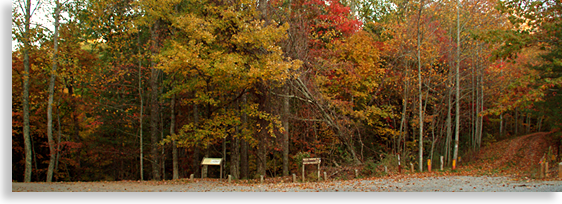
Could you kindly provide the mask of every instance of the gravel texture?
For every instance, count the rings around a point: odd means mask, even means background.
[[[217,179],[196,179],[192,181],[184,180],[170,182],[166,181],[157,182],[149,181],[144,182],[132,181],[106,182],[80,182],[30,183],[12,183],[12,192],[562,192],[562,181],[518,180],[506,177],[491,177],[483,176],[479,177],[463,176],[443,176],[441,177],[407,178],[393,179],[383,178],[362,179],[339,181],[296,183],[255,183],[251,184],[238,182],[234,183],[221,182]]]

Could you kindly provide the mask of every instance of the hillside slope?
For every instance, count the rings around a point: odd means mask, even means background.
[[[472,159],[461,168],[467,171],[472,171],[475,173],[501,175],[509,175],[525,177],[538,178],[539,171],[541,158],[546,157],[549,153],[550,146],[550,155],[555,157],[551,159],[556,159],[558,154],[556,142],[552,140],[549,136],[553,132],[539,132],[500,141],[499,141],[487,147],[482,148]],[[550,178],[554,178],[558,176],[558,168],[556,160],[552,160],[549,165],[549,172]]]

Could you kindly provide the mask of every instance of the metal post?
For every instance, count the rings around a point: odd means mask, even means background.
[[[293,172],[292,177],[293,175],[293,182],[297,182],[296,177],[296,176]]]

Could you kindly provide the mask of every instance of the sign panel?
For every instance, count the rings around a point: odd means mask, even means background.
[[[222,161],[222,158],[204,158],[201,163],[201,165],[220,165]]]
[[[319,164],[321,163],[321,159],[319,158],[303,158],[303,164]]]

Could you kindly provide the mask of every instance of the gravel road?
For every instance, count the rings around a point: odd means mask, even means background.
[[[462,176],[445,176],[441,177],[409,178],[396,179],[382,178],[364,179],[340,181],[297,183],[279,183],[249,184],[220,182],[216,179],[195,179],[194,181],[154,182],[121,181],[117,182],[75,182],[37,183],[12,183],[12,192],[562,192],[562,181],[543,181],[537,180],[519,181],[506,177],[490,177],[484,176],[480,177]]]

